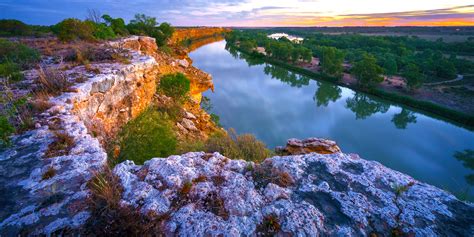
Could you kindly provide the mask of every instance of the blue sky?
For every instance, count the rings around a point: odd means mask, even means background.
[[[112,16],[130,20],[135,13],[143,13],[156,17],[159,22],[167,21],[175,25],[188,26],[196,25],[217,26],[330,26],[357,25],[474,25],[474,0],[312,0],[273,0],[269,1],[257,0],[146,0],[73,0],[66,1],[53,0],[0,0],[0,18],[18,19],[31,24],[54,24],[65,18],[72,17],[84,19],[88,9],[94,9]]]

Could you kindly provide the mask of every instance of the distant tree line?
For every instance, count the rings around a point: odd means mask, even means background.
[[[309,49],[299,44],[291,42],[291,41],[284,37],[277,39],[273,39],[266,36],[268,35],[263,33],[259,33],[253,34],[252,32],[240,31],[233,31],[225,36],[227,42],[235,45],[237,44],[240,49],[246,52],[251,52],[256,51],[257,47],[261,47],[265,49],[266,55],[272,58],[284,61],[293,62],[293,63],[300,62],[311,62],[312,58],[312,51]]]
[[[336,78],[340,78],[345,70],[355,76],[362,87],[372,88],[383,81],[383,75],[392,76],[400,75],[405,79],[408,89],[413,90],[420,87],[425,80],[447,80],[456,78],[457,74],[474,73],[474,63],[457,56],[461,54],[474,54],[474,44],[468,42],[446,43],[442,41],[429,41],[413,37],[377,36],[368,36],[352,34],[327,35],[310,31],[292,29],[285,32],[287,33],[304,37],[303,44],[295,44],[284,38],[277,40],[269,39],[267,35],[276,32],[272,30],[247,30],[235,31],[227,36],[227,41],[246,51],[251,51],[258,47],[264,47],[267,55],[273,58],[289,62],[301,60],[310,62],[312,56],[319,57],[321,72]],[[348,63],[347,67],[343,66],[344,62]]]
[[[166,22],[159,24],[155,18],[141,14],[136,14],[134,18],[127,25],[122,18],[113,18],[109,15],[99,15],[96,11],[91,11],[88,18],[84,20],[73,18],[69,18],[62,21],[57,24],[50,26],[40,26],[28,25],[18,20],[4,19],[0,20],[0,36],[4,37],[23,36],[32,36],[36,37],[45,36],[52,34],[56,35],[60,40],[65,42],[79,40],[86,40],[90,41],[97,40],[107,40],[129,35],[145,35],[155,38],[159,46],[164,46],[167,42],[174,32],[174,28],[170,24]]]

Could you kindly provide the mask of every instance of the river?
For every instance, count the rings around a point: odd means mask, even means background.
[[[290,72],[285,69],[248,59],[230,50],[226,50],[225,40],[205,45],[190,53],[194,66],[212,75],[215,86],[215,92],[204,92],[205,96],[211,99],[212,107],[211,111],[220,117],[220,122],[225,129],[234,128],[239,134],[250,133],[266,143],[270,148],[285,145],[287,138],[298,138],[319,137],[335,140],[345,153],[357,153],[364,159],[377,161],[393,169],[407,174],[417,179],[447,190],[469,200],[474,200],[474,132],[438,119],[418,113],[402,106],[392,104],[355,91],[326,82],[321,82]]]

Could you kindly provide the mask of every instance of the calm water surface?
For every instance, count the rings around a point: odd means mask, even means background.
[[[209,97],[212,103],[212,112],[220,116],[220,122],[226,128],[234,128],[239,133],[252,133],[270,147],[285,145],[287,138],[321,137],[335,140],[345,153],[356,153],[365,159],[377,161],[391,168],[410,175],[417,179],[461,195],[468,193],[470,200],[474,200],[474,133],[458,126],[415,112],[409,109],[388,103],[348,89],[324,82],[319,82],[274,66],[246,59],[234,52],[225,49],[225,40],[203,46],[190,54],[195,66],[211,74],[215,85],[215,92],[205,92],[205,96]]]

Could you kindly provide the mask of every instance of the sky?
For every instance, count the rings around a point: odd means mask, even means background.
[[[402,26],[474,26],[474,0],[62,0],[0,0],[0,19],[18,19],[30,24],[36,24],[47,25],[54,24],[66,18],[73,17],[83,19],[87,16],[88,9],[93,9],[102,13],[106,13],[114,17],[121,17],[128,21],[137,13],[143,13],[157,18],[160,23],[165,21],[177,26],[247,26],[251,27],[260,26]]]

